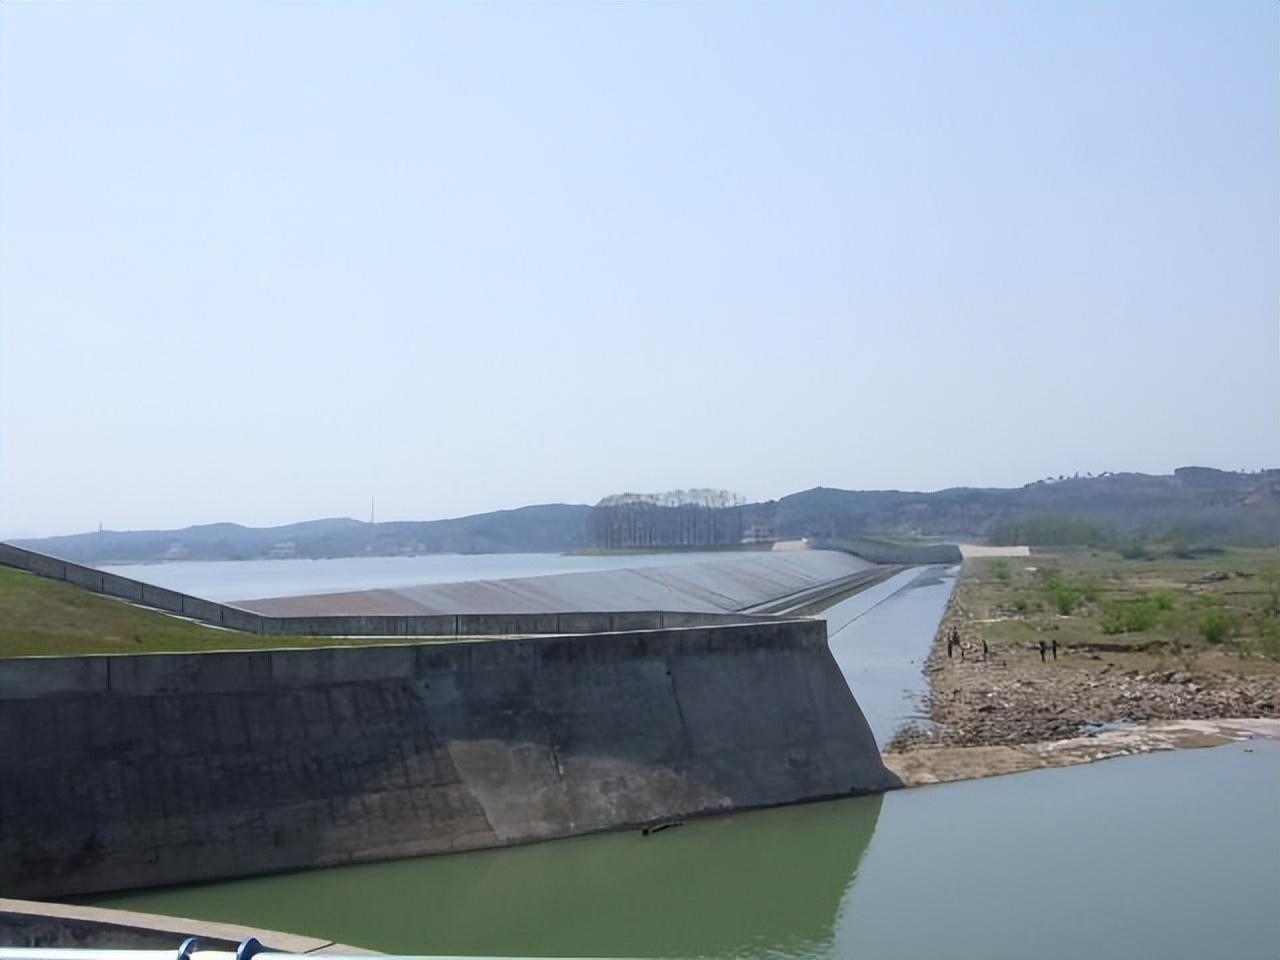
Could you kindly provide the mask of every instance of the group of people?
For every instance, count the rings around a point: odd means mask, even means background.
[[[947,654],[949,659],[954,659],[956,650],[958,650],[962,661],[966,660],[966,650],[958,627],[953,625],[947,629]],[[1055,636],[1048,644],[1043,640],[1039,640],[1039,651],[1042,662],[1046,662],[1050,652],[1055,662],[1058,658],[1058,642]],[[984,661],[988,658],[989,650],[987,642],[984,638],[981,642],[982,657]]]
[[[947,651],[949,659],[954,659],[954,651],[959,648],[961,661],[966,658],[966,651],[958,627],[953,626],[949,628],[947,635]],[[988,646],[987,642],[984,638],[982,641],[982,658],[986,661],[988,654]]]

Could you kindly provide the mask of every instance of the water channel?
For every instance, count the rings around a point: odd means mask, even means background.
[[[99,904],[290,930],[390,952],[543,956],[822,958],[948,956],[1094,958],[1275,958],[1280,941],[1280,743],[1255,741],[1213,749],[1184,751],[704,820],[646,837],[635,831],[570,839],[510,849],[364,865],[95,898]],[[906,572],[827,611],[832,649],[881,743],[914,714],[924,681],[919,669],[954,581],[954,570],[923,568]]]

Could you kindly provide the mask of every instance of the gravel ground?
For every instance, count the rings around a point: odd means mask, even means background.
[[[1186,664],[1183,669],[1171,669],[1168,660],[1139,652],[1130,653],[1100,652],[1084,648],[1062,648],[1057,659],[1042,663],[1037,647],[992,650],[987,660],[970,644],[963,658],[948,659],[944,633],[955,621],[947,618],[925,666],[931,687],[920,712],[932,721],[903,730],[888,747],[890,752],[930,746],[983,746],[1024,744],[1075,737],[1119,723],[1159,720],[1234,718],[1275,718],[1280,712],[1280,680],[1274,671],[1256,673],[1234,672],[1225,657]]]

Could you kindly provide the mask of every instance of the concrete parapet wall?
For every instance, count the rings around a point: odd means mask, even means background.
[[[771,622],[513,640],[201,653],[0,660],[0,890],[19,896],[60,896],[503,845],[730,810],[881,790],[896,785],[828,649],[822,621]]]

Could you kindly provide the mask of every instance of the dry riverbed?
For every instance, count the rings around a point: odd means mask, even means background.
[[[886,750],[886,763],[910,785],[1065,765],[1156,749],[1213,745],[1254,736],[1280,737],[1280,666],[1274,646],[1276,622],[1273,551],[1232,551],[1207,557],[1125,561],[1115,556],[1081,551],[1013,559],[968,559],[924,669],[931,683],[920,712],[927,720],[901,731]],[[1116,616],[1147,605],[1150,622],[1137,629],[1116,630]],[[1215,618],[1229,624],[1229,636],[1209,639]],[[947,639],[953,627],[959,629],[962,645],[949,652]]]

